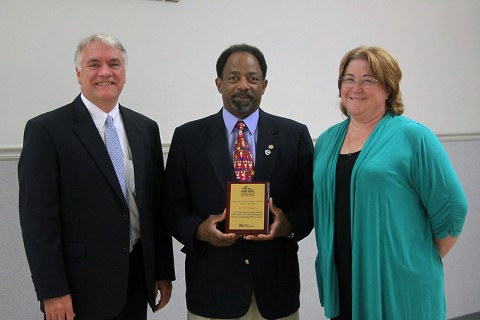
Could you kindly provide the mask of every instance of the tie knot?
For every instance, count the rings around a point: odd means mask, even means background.
[[[242,131],[246,128],[246,124],[242,121],[238,121],[236,124],[236,128],[240,131]]]
[[[106,122],[106,123],[109,128],[113,127],[114,123],[114,120],[112,116],[111,115],[107,115]]]

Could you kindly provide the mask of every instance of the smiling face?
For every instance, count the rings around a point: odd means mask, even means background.
[[[386,111],[386,101],[388,98],[388,92],[380,83],[376,83],[370,86],[362,86],[359,80],[363,79],[366,77],[375,77],[371,70],[367,61],[363,59],[356,59],[350,61],[343,76],[349,76],[358,80],[352,88],[342,84],[340,89],[342,105],[346,108],[348,114],[354,118],[367,120],[372,119],[384,114]]]
[[[120,50],[109,46],[100,41],[96,40],[89,43],[84,47],[81,53],[80,67],[76,67],[76,72],[81,91],[84,96],[98,107],[107,113],[111,111],[118,101],[119,96],[126,82],[126,65],[124,53]]]
[[[243,119],[258,109],[267,85],[267,80],[262,80],[262,71],[258,62],[255,56],[249,53],[243,52],[234,52],[228,59],[223,70],[222,78],[218,78],[215,80],[218,91],[222,94],[223,103],[225,108],[231,113],[237,117]]]

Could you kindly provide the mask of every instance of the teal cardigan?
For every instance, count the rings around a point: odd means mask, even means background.
[[[386,114],[377,125],[362,149],[352,171],[351,186],[352,291],[353,319],[364,320],[389,319],[444,320],[446,316],[443,267],[441,257],[432,239],[460,235],[467,211],[467,199],[457,176],[438,138],[426,127],[405,117]],[[320,301],[328,318],[335,317],[339,311],[338,285],[333,253],[335,193],[335,180],[337,159],[346,134],[350,117],[321,134],[316,143],[314,165],[314,211],[316,240],[318,252],[315,264]]]

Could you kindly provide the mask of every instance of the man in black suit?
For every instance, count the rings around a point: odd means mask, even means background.
[[[20,192],[19,207],[23,239],[35,289],[46,319],[126,319],[131,320],[146,319],[147,302],[155,312],[166,305],[170,299],[174,277],[172,242],[161,215],[161,199],[164,171],[163,157],[158,126],[154,121],[117,103],[125,82],[127,55],[123,46],[114,36],[95,34],[84,39],[79,43],[75,56],[75,69],[82,92],[72,103],[29,120],[25,128],[23,148],[18,167]],[[117,148],[116,161],[112,159],[105,143],[107,130],[114,136]],[[106,120],[110,116],[114,123],[107,128]],[[159,291],[161,300],[155,302]]]
[[[243,44],[233,46],[225,50],[218,58],[216,86],[223,99],[223,107],[218,113],[180,126],[174,132],[166,167],[166,183],[170,186],[166,193],[165,214],[174,237],[184,245],[186,281],[186,298],[189,320],[208,319],[298,319],[300,285],[297,242],[307,236],[313,228],[312,201],[312,172],[313,144],[306,126],[297,122],[269,114],[258,108],[267,85],[266,75],[267,67],[264,56],[257,48]],[[227,182],[236,180],[232,162],[233,150],[238,131],[235,124],[240,120],[248,127],[242,130],[252,155],[254,164],[253,181],[270,182],[270,232],[266,234],[239,236],[233,233],[225,233]]]

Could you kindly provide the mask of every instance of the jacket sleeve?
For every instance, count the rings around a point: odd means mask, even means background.
[[[294,240],[299,241],[308,236],[313,228],[313,156],[314,152],[313,143],[307,127],[303,125],[303,129],[298,146],[297,153],[297,168],[295,180],[295,193],[293,197],[293,201],[294,203],[291,209],[285,212],[289,220],[292,224],[292,231],[294,234]]]
[[[466,216],[468,207],[466,195],[445,150],[436,136],[428,130],[425,130],[423,137],[419,139],[418,146],[415,154],[414,161],[413,180],[418,193],[427,212],[432,232],[434,238],[442,239],[448,236],[456,237],[461,233]]]
[[[19,190],[19,207],[20,221],[25,250],[38,300],[65,295],[69,293],[69,287],[64,266],[64,259],[62,249],[62,242],[60,208],[59,171],[59,166],[56,155],[56,151],[46,129],[38,122],[31,120],[25,126],[23,147],[18,166]]]
[[[156,280],[175,280],[174,259],[173,253],[172,238],[167,226],[167,224],[162,213],[162,195],[166,186],[164,182],[164,163],[162,147],[158,126],[155,125],[154,139],[153,137],[156,162],[157,164],[155,173],[155,186],[151,186],[156,188],[155,196],[154,217],[154,228],[156,243],[155,247],[156,269]]]
[[[189,192],[187,172],[187,163],[185,149],[186,144],[183,140],[182,132],[178,127],[174,132],[167,161],[165,182],[168,187],[165,193],[165,201],[164,214],[171,232],[175,238],[185,246],[193,250],[198,246],[195,236],[196,227],[204,220],[192,211],[191,196]]]

